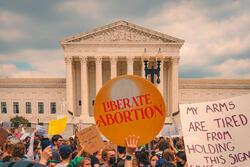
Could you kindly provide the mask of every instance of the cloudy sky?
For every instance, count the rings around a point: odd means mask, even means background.
[[[184,39],[185,43],[181,50],[180,71],[180,76],[184,78],[250,78],[250,0],[244,0],[171,0],[99,0],[57,0],[53,1],[49,0],[0,0],[0,76],[17,77],[65,77],[65,68],[62,50],[58,41],[64,37],[83,32],[88,31],[94,28],[108,24],[118,20],[123,20],[179,38]]]

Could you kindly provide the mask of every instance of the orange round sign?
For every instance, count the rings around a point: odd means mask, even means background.
[[[140,136],[139,145],[147,144],[150,141],[159,133],[163,126],[166,114],[165,105],[162,95],[154,85],[148,81],[140,77],[136,76],[128,75],[123,76],[117,77],[107,82],[100,90],[97,95],[95,99],[94,108],[94,115],[96,123],[98,127],[102,134],[114,143],[121,146],[125,146],[125,138],[132,135]]]

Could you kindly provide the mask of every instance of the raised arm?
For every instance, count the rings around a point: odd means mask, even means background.
[[[132,167],[132,162],[134,155],[135,152],[137,147],[138,147],[139,136],[131,135],[130,135],[125,139],[126,145],[126,152],[125,167]]]

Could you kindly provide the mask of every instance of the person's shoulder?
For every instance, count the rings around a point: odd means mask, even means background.
[[[1,167],[10,167],[8,166],[17,167],[27,167],[32,165],[32,167],[45,167],[44,165],[37,163],[35,163],[31,161],[19,160],[21,161],[16,161],[5,163],[2,164]]]
[[[156,163],[156,167],[161,167],[167,163],[167,160],[163,158],[160,158]]]
[[[176,167],[174,164],[168,161],[167,160],[166,166],[169,167]]]
[[[78,165],[83,158],[84,157],[79,156],[75,157],[73,160],[72,159],[68,165],[68,167],[73,167],[78,166]]]

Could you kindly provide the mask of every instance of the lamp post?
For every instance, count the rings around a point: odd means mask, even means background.
[[[160,69],[161,61],[159,60],[157,60],[157,68],[154,68],[153,64],[150,69],[149,67],[148,69],[148,60],[144,60],[144,67],[145,65],[144,69],[145,73],[145,77],[147,80],[147,77],[150,73],[150,78],[152,83],[154,83],[154,76],[157,75],[157,84],[161,83],[160,82]]]
[[[153,64],[150,69],[149,67],[148,69],[148,60],[144,60],[144,66],[145,78],[146,80],[149,74],[150,74],[150,79],[151,83],[153,83],[154,85],[155,74],[157,77],[156,83],[159,84],[161,82],[160,79],[160,72],[161,68],[160,70],[161,61],[156,59],[156,63],[157,67],[155,69]],[[148,142],[150,143],[146,144],[146,146],[148,150],[150,155],[151,155],[152,143],[153,142]],[[146,55],[146,47],[144,50],[144,55]],[[160,48],[159,47],[159,51],[157,55],[158,56],[160,52]]]
[[[160,80],[160,72],[161,68],[160,70],[161,61],[158,59],[157,58],[159,58],[161,54],[161,49],[160,47],[156,56],[156,61],[157,66],[155,69],[153,64],[150,69],[149,67],[148,69],[148,60],[145,58],[148,57],[146,53],[146,48],[144,48],[144,57],[143,55],[144,59],[143,57],[144,61],[144,65],[145,79],[147,79],[147,77],[150,73],[150,79],[151,83],[155,84],[154,83],[154,78],[155,74],[157,76],[157,80],[156,81],[158,85],[161,81]]]

